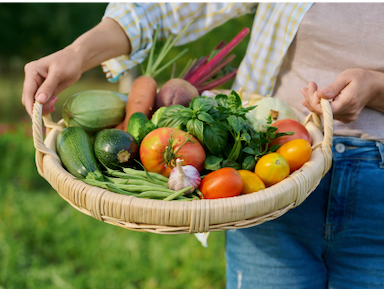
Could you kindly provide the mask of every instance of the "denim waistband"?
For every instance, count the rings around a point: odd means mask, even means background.
[[[379,162],[380,168],[384,168],[384,144],[378,141],[367,140],[353,137],[347,137],[335,136],[333,139],[333,146],[332,148],[333,160],[349,159],[354,160],[363,160],[368,161]]]

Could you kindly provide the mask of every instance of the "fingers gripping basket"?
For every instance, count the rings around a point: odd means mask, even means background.
[[[293,173],[286,179],[275,185],[255,193],[236,197],[211,200],[177,201],[166,201],[140,198],[113,193],[104,189],[91,186],[79,180],[75,180],[73,176],[64,169],[56,152],[56,140],[59,133],[64,127],[63,120],[56,124],[49,117],[42,117],[42,105],[35,102],[33,114],[33,135],[36,152],[36,163],[39,174],[56,190],[61,197],[79,211],[101,221],[131,230],[165,234],[195,233],[199,232],[218,231],[251,227],[276,218],[302,203],[317,186],[321,179],[330,168],[332,159],[331,149],[333,133],[333,118],[329,101],[322,99],[321,104],[323,111],[323,130],[320,117],[312,113],[302,121],[310,133],[313,140],[312,153],[310,160],[299,170]],[[43,119],[47,132],[47,138],[43,141]]]

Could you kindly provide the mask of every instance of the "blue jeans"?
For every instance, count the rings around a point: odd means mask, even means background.
[[[312,289],[322,288],[353,289],[384,288],[384,147],[383,143],[347,137],[333,137],[333,166],[313,193],[300,205],[277,219],[248,229],[232,230],[226,232],[227,289],[269,288]]]

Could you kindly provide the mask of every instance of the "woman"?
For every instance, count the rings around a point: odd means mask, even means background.
[[[257,8],[249,45],[234,83],[233,89],[243,88],[247,92],[280,98],[306,114],[311,111],[321,115],[320,98],[330,99],[334,117],[333,166],[318,187],[301,205],[275,220],[252,228],[226,232],[227,288],[384,288],[384,128],[384,65],[384,38],[382,34],[384,5],[379,3],[320,3],[259,3]],[[166,38],[169,33],[176,34],[193,19],[195,20],[178,44],[192,41],[229,19],[247,13],[254,13],[256,5],[249,3],[192,3],[142,4],[128,3],[124,4],[110,4],[101,23],[83,35],[63,50],[26,65],[23,99],[27,112],[31,115],[34,100],[44,103],[44,113],[52,112],[59,93],[79,79],[81,73],[101,63],[108,78],[115,81],[123,73],[144,60],[148,54],[156,25],[161,24],[161,37]]]

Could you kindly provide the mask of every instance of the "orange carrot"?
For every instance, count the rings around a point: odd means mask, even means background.
[[[157,88],[157,84],[155,80],[150,76],[142,75],[135,79],[132,83],[131,89],[129,93],[125,110],[126,112],[125,118],[122,124],[120,124],[116,127],[124,130],[126,132],[128,124],[130,118],[133,113],[140,112],[144,113],[149,119],[152,113],[155,104],[155,100]]]

